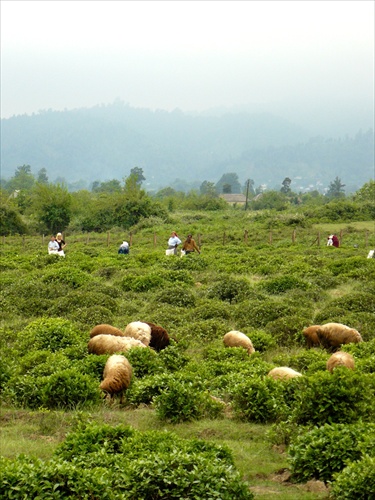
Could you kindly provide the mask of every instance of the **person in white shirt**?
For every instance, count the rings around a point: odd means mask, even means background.
[[[59,245],[54,235],[52,235],[50,240],[48,244],[48,253],[51,254],[58,254],[59,250]]]
[[[175,231],[173,231],[168,241],[168,250],[174,250],[174,255],[177,255],[177,248],[180,243],[181,245],[181,241]]]

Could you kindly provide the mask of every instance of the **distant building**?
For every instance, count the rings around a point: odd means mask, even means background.
[[[227,194],[220,194],[219,197],[227,202],[228,204],[232,205],[236,204],[241,205],[245,205],[246,203],[246,196],[242,194],[233,194],[229,193]]]

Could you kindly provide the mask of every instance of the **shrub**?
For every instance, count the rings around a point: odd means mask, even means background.
[[[172,286],[170,285],[155,293],[155,302],[159,302],[169,304],[180,307],[194,307],[196,303],[196,297],[194,293],[190,290],[184,286],[180,285]]]
[[[79,330],[70,321],[60,318],[47,318],[43,317],[30,323],[26,328],[19,333],[16,344],[20,351],[35,350],[48,350],[53,352],[64,349],[67,347],[73,346],[82,342]]]
[[[210,298],[214,298],[231,303],[240,302],[244,300],[250,292],[251,286],[249,282],[245,279],[236,278],[236,279],[228,277],[222,280],[208,288],[207,295]]]
[[[55,315],[60,315],[74,312],[80,309],[95,307],[103,307],[115,314],[118,310],[118,304],[116,300],[108,295],[106,295],[97,291],[87,291],[77,290],[68,294],[64,297],[59,298],[51,308],[50,310],[50,314]]]
[[[311,479],[317,479],[326,482],[332,479],[334,473],[341,471],[345,466],[348,461],[358,460],[362,455],[370,452],[374,453],[375,445],[375,424],[366,424],[360,423],[351,425],[345,424],[326,424],[321,427],[315,428],[299,436],[291,444],[289,448],[289,459],[293,476],[296,480],[305,482]],[[368,439],[372,434],[372,440]]]
[[[287,276],[276,277],[278,278],[269,279],[261,283],[259,286],[263,289],[270,294],[280,294],[292,289],[298,289],[307,290],[311,286],[308,282],[296,277],[292,275],[285,275]]]
[[[198,391],[196,386],[190,382],[183,383],[179,381],[170,380],[168,388],[163,391],[159,395],[154,398],[154,404],[158,418],[174,423],[186,421],[197,420],[204,417],[217,417],[223,409],[223,405],[211,399],[208,394]]]
[[[162,372],[163,368],[157,353],[151,349],[146,349],[139,347],[135,347],[126,352],[126,356],[132,367],[134,376],[141,378],[147,375],[151,375],[156,374]]]
[[[309,323],[309,319],[306,315],[306,312],[302,310],[300,315],[286,315],[270,322],[265,327],[274,338],[278,344],[284,346],[305,345],[305,340],[302,333],[304,326]]]
[[[271,334],[263,331],[257,330],[259,331],[254,331],[249,334],[252,341],[254,347],[257,352],[264,352],[276,347],[277,343],[275,337]]]
[[[375,491],[375,457],[366,455],[362,457],[359,461],[351,463],[340,472],[334,475],[334,480],[330,491],[333,498],[340,500],[367,500],[372,499]]]
[[[42,398],[43,406],[50,409],[74,409],[78,407],[85,407],[97,404],[100,400],[100,394],[97,380],[89,375],[83,374],[75,368],[69,369],[57,372],[46,378],[42,393]]]
[[[71,318],[77,323],[78,323],[86,328],[86,327],[90,328],[98,324],[113,324],[114,320],[114,315],[112,311],[107,308],[103,306],[98,305],[98,306],[95,305],[90,307],[86,307],[78,309],[71,314]]]
[[[237,416],[251,422],[266,423],[273,422],[278,419],[285,410],[285,405],[283,395],[283,384],[269,377],[254,377],[235,387],[233,394],[233,408]]]
[[[184,354],[179,346],[180,345],[174,345],[170,344],[167,348],[163,349],[158,355],[160,361],[164,367],[166,369],[173,372],[176,372],[182,369],[189,361],[189,357]]]
[[[19,366],[19,373],[23,375],[32,375],[36,377],[41,376],[47,376],[60,370],[67,369],[70,365],[70,360],[64,355],[62,351],[53,352],[46,350],[41,351],[34,351],[27,353],[20,359]]]
[[[88,282],[92,280],[91,276],[87,273],[83,271],[69,267],[60,267],[56,269],[49,270],[43,275],[42,280],[44,283],[48,283],[57,288],[61,284],[65,284],[74,289],[78,288],[82,286]]]
[[[375,417],[375,402],[373,396],[375,385],[375,377],[370,374],[357,373],[349,369],[337,367],[332,374],[327,371],[316,373],[309,377],[299,377],[295,395],[295,405],[292,412],[292,420],[303,425],[323,425],[327,423],[354,423],[359,420],[370,421]]]

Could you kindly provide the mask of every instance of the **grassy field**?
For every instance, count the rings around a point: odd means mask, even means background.
[[[328,489],[319,481],[298,484],[290,481],[288,450],[286,444],[276,444],[270,437],[273,421],[263,423],[239,418],[229,405],[220,419],[203,418],[175,423],[160,419],[152,404],[124,405],[102,403],[90,409],[78,406],[74,411],[62,408],[25,406],[11,398],[15,378],[23,376],[27,365],[30,374],[35,369],[27,359],[29,353],[18,348],[27,326],[44,318],[60,318],[68,321],[78,330],[83,347],[88,342],[90,329],[98,323],[108,323],[122,329],[131,321],[146,320],[162,325],[178,341],[192,371],[196,370],[202,381],[215,387],[215,377],[205,379],[210,368],[208,349],[223,349],[222,336],[231,329],[241,330],[253,339],[260,366],[287,364],[309,376],[324,369],[329,354],[315,348],[315,354],[306,350],[302,335],[303,327],[321,321],[344,322],[360,330],[366,342],[375,338],[375,323],[372,297],[375,274],[375,260],[366,258],[369,249],[375,246],[374,221],[352,223],[316,224],[305,227],[290,226],[288,218],[272,215],[259,221],[251,214],[230,210],[221,213],[173,213],[167,225],[157,220],[149,224],[145,221],[127,235],[115,228],[107,234],[65,234],[67,245],[65,259],[47,255],[48,236],[8,236],[0,241],[0,259],[2,298],[1,342],[3,367],[9,368],[8,379],[2,380],[0,454],[11,459],[22,453],[49,460],[58,445],[79,420],[113,424],[124,423],[142,431],[150,429],[172,431],[182,438],[197,438],[228,446],[232,452],[236,466],[244,480],[248,481],[256,499],[304,500],[328,498]],[[166,241],[172,228],[182,235],[191,232],[201,244],[201,254],[182,258],[165,256]],[[332,232],[343,236],[340,249],[326,247],[326,235]],[[117,248],[124,238],[132,242],[129,256],[117,256]],[[371,372],[371,362],[364,360],[358,371]],[[48,375],[57,368],[41,365],[37,369]],[[213,395],[231,398],[219,386]],[[147,374],[134,377],[135,385],[147,379]],[[235,366],[223,358],[229,369],[235,371]]]

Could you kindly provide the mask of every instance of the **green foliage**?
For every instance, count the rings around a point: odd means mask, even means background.
[[[57,372],[48,377],[42,392],[42,402],[44,407],[51,409],[61,409],[63,408],[72,409],[92,406],[99,403],[100,399],[100,395],[97,380],[88,375],[82,373],[75,368],[71,368]]]
[[[283,276],[263,281],[261,286],[267,293],[272,294],[280,294],[292,289],[298,289],[307,290],[311,285],[306,281],[296,277],[292,275]]]
[[[277,342],[275,336],[269,333],[259,330],[255,330],[249,335],[252,341],[254,347],[257,352],[265,352],[277,346]]]
[[[69,224],[72,215],[71,208],[72,199],[70,194],[64,186],[58,184],[56,185],[51,184],[37,183],[34,188],[33,197],[33,209],[36,213],[38,220],[50,233],[55,234],[59,231],[63,231]]]
[[[330,481],[335,473],[341,471],[349,461],[355,461],[361,458],[364,454],[371,453],[373,454],[375,449],[375,424],[367,423],[368,424],[359,423],[350,425],[346,424],[325,424],[324,426],[315,428],[299,436],[291,444],[289,448],[289,460],[293,476],[296,480],[305,482],[311,479],[317,479],[325,482]]]
[[[375,457],[367,455],[361,458],[361,460],[351,463],[340,472],[334,475],[334,480],[330,490],[333,498],[339,500],[368,500],[373,497],[375,489]]]
[[[283,384],[269,377],[256,377],[254,376],[235,387],[233,393],[233,407],[237,417],[251,422],[264,423],[268,423],[276,421],[286,409],[283,394]]]
[[[196,297],[193,291],[186,287],[182,285],[177,284],[174,286],[170,285],[166,286],[161,290],[155,293],[154,301],[169,304],[180,307],[194,307],[196,303]]]
[[[17,346],[19,350],[24,352],[30,350],[48,350],[53,352],[64,349],[68,347],[73,346],[82,342],[80,333],[70,321],[60,318],[47,318],[43,317],[30,323],[24,330],[19,333],[17,340]]]
[[[317,372],[310,376],[299,377],[295,393],[295,403],[292,413],[292,420],[302,425],[323,425],[327,423],[354,423],[361,419],[365,421],[371,421],[375,414],[375,402],[373,396],[375,385],[375,377],[371,374],[358,373],[341,367],[335,369],[332,374],[327,371]]]
[[[197,420],[204,417],[209,418],[215,418],[223,411],[223,404],[212,399],[207,393],[199,392],[195,386],[191,383],[182,383],[178,381],[170,381],[168,388],[159,395],[154,398],[154,403],[157,415],[160,419],[175,423],[186,421]]]
[[[149,375],[153,375],[162,372],[163,369],[162,364],[157,353],[151,349],[146,349],[137,347],[131,349],[126,353],[126,357],[130,363],[132,367],[133,371],[133,375],[139,378]]]
[[[70,266],[62,266],[57,269],[47,270],[44,274],[42,278],[42,282],[46,283],[51,284],[52,289],[61,285],[62,284],[68,285],[71,289],[76,289],[82,286],[92,280],[91,276],[87,273],[78,269],[71,268]]]
[[[207,293],[207,297],[221,300],[225,302],[233,303],[242,301],[249,295],[251,288],[250,283],[245,279],[235,279],[230,277],[226,277],[226,278],[214,284],[208,288]]]
[[[18,211],[14,208],[4,204],[0,204],[0,236],[6,236],[10,234],[25,234],[27,231],[27,227],[21,216]]]
[[[308,313],[302,309],[300,313],[301,314],[287,315],[269,322],[266,326],[266,330],[272,335],[275,340],[280,346],[284,346],[305,345],[305,340],[302,333],[304,326],[312,320],[307,315]]]

